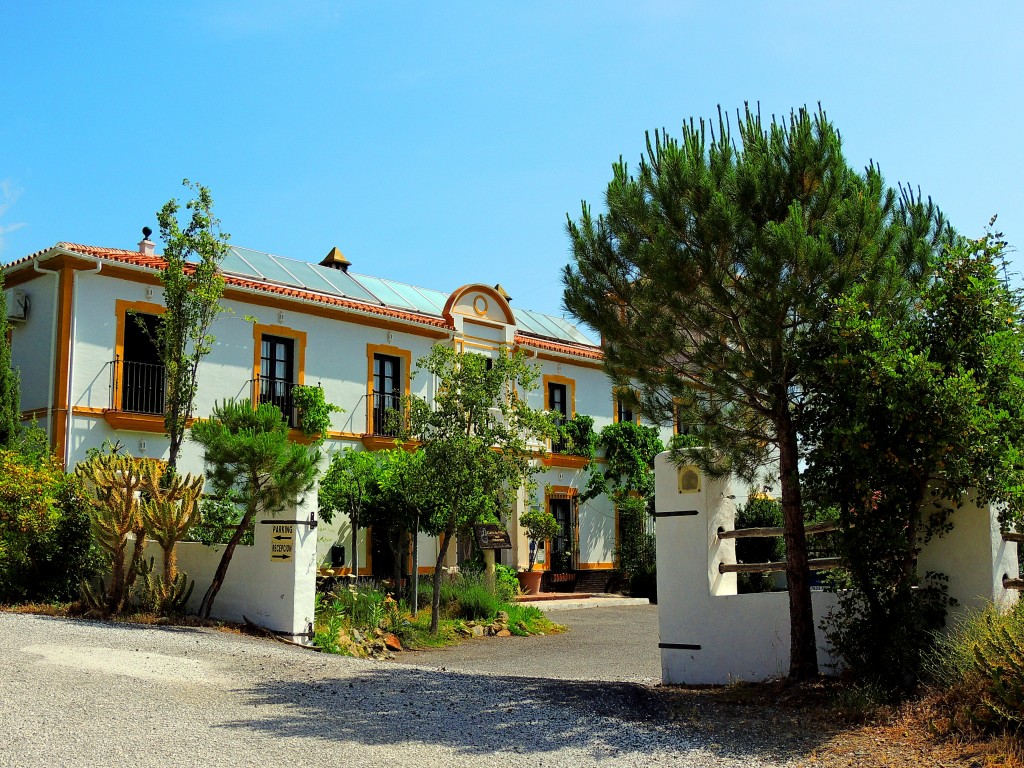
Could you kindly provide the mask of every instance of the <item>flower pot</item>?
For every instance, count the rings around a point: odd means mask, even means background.
[[[521,590],[524,594],[539,594],[541,591],[541,579],[543,575],[541,571],[524,571],[516,573],[519,581]]]

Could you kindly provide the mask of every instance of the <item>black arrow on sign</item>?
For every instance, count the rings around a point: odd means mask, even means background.
[[[283,535],[277,535],[272,538],[275,540],[292,540],[293,538],[292,536],[288,535],[289,536]]]
[[[272,559],[288,559],[292,556],[289,554],[274,554],[273,556],[272,554]]]

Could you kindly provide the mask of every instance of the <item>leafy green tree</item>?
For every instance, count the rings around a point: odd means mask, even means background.
[[[225,548],[213,579],[200,605],[199,616],[209,618],[217,594],[222,585],[235,549],[246,530],[253,525],[257,511],[275,515],[311,489],[316,479],[320,454],[317,449],[289,441],[287,424],[282,420],[280,408],[267,402],[254,408],[249,400],[219,402],[215,407],[210,419],[197,421],[191,427],[191,438],[202,446],[207,469],[207,481],[221,499],[237,499],[243,512],[239,523]]]
[[[375,538],[379,536],[386,540],[393,557],[393,578],[397,590],[401,582],[403,562],[410,537],[415,535],[424,509],[430,509],[431,505],[422,492],[421,482],[424,453],[396,448],[378,453],[378,472],[372,482],[369,502],[364,509],[365,524],[371,527]]]
[[[1002,279],[1004,243],[994,236],[975,241],[960,240],[941,255],[929,282],[902,323],[875,316],[856,290],[839,301],[831,323],[808,343],[807,357],[814,361],[815,381],[805,420],[809,490],[820,503],[837,507],[841,525],[838,539],[848,575],[840,612],[829,619],[830,637],[854,672],[897,691],[914,686],[924,652],[943,622],[946,604],[943,581],[918,573],[917,558],[923,543],[955,522],[954,510],[973,492],[979,502],[998,501],[1006,526],[1018,523],[1024,507],[1024,345],[1024,317],[1020,293],[1009,288]]]
[[[0,274],[0,448],[14,448],[21,432],[20,386],[18,372],[13,369],[12,365],[10,344],[8,340],[9,325],[3,279]]]
[[[524,529],[528,539],[532,545],[529,551],[528,570],[532,571],[535,564],[539,543],[553,538],[560,532],[560,525],[554,516],[549,510],[534,507],[520,515],[520,524]]]
[[[511,507],[511,498],[524,483],[529,487],[539,468],[533,458],[537,443],[557,434],[557,427],[549,415],[528,406],[526,394],[537,387],[538,371],[526,363],[523,353],[502,353],[488,370],[483,356],[463,353],[437,344],[428,356],[418,361],[419,368],[439,381],[433,403],[414,396],[408,400],[408,417],[403,436],[420,439],[423,456],[417,485],[423,494],[436,502],[424,520],[425,531],[441,538],[434,570],[431,632],[437,633],[442,572],[447,552],[456,535],[469,533],[477,522],[496,522],[499,513]]]
[[[357,538],[358,528],[368,525],[363,516],[363,511],[370,502],[375,482],[381,470],[379,453],[347,448],[334,454],[330,465],[321,479],[318,494],[319,513],[326,522],[331,523],[336,512],[342,512],[348,515],[351,529],[352,574],[358,575],[358,559]]]
[[[192,417],[197,389],[199,363],[211,351],[214,338],[209,332],[212,324],[224,309],[221,303],[225,282],[218,267],[228,252],[228,235],[221,232],[219,220],[213,214],[213,200],[209,189],[185,179],[182,184],[195,192],[196,197],[184,205],[191,215],[183,230],[178,220],[180,205],[176,199],[169,200],[157,214],[166,265],[160,274],[166,310],[156,328],[156,346],[165,370],[166,391],[165,412],[165,427],[170,443],[168,465],[171,471],[175,471],[188,420]]]
[[[696,459],[708,473],[734,473],[749,478],[772,461],[779,467],[785,533],[791,636],[790,677],[805,678],[817,673],[817,664],[799,470],[799,425],[806,389],[801,363],[802,339],[829,318],[832,299],[859,283],[871,307],[900,306],[896,298],[922,276],[942,226],[935,208],[914,196],[889,190],[874,165],[857,174],[844,159],[839,134],[822,111],[799,110],[767,125],[749,108],[738,116],[736,133],[720,113],[716,131],[693,121],[683,127],[681,141],[656,131],[634,176],[622,160],[615,164],[606,195],[607,213],[595,218],[585,203],[580,220],[567,222],[574,260],[564,271],[565,307],[603,335],[606,369],[617,387],[639,386],[640,411],[654,422],[667,423],[678,409],[680,421],[694,426],[697,442]]]

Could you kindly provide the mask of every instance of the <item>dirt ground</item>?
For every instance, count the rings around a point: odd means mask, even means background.
[[[920,704],[869,714],[845,710],[839,702],[843,692],[842,685],[834,681],[822,681],[798,686],[784,684],[719,688],[688,688],[666,687],[661,690],[674,717],[687,721],[694,729],[713,737],[728,738],[743,732],[747,738],[769,744],[789,743],[793,751],[807,755],[802,765],[817,768],[908,768],[922,766],[942,766],[950,768],[1021,768],[1020,746],[1006,739],[970,742],[954,738],[942,738],[930,730],[928,713]]]

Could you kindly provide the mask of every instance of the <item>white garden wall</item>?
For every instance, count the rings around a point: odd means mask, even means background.
[[[663,681],[675,684],[722,684],[737,680],[760,681],[788,673],[790,645],[788,592],[737,595],[735,574],[720,574],[718,563],[735,563],[735,540],[719,540],[718,530],[734,530],[736,507],[746,502],[747,490],[731,479],[711,480],[693,467],[676,467],[665,452],[656,458],[657,555],[660,641]],[[1016,545],[1003,543],[994,511],[969,502],[953,514],[953,531],[926,544],[918,561],[921,574],[931,569],[949,575],[949,593],[959,604],[950,615],[992,602],[1005,607],[1016,600],[1016,594],[1003,588],[1002,578],[1018,576]],[[819,665],[825,671],[835,663],[818,624],[838,604],[835,593],[812,592]],[[699,490],[681,489],[680,471],[695,470],[701,478]]]

